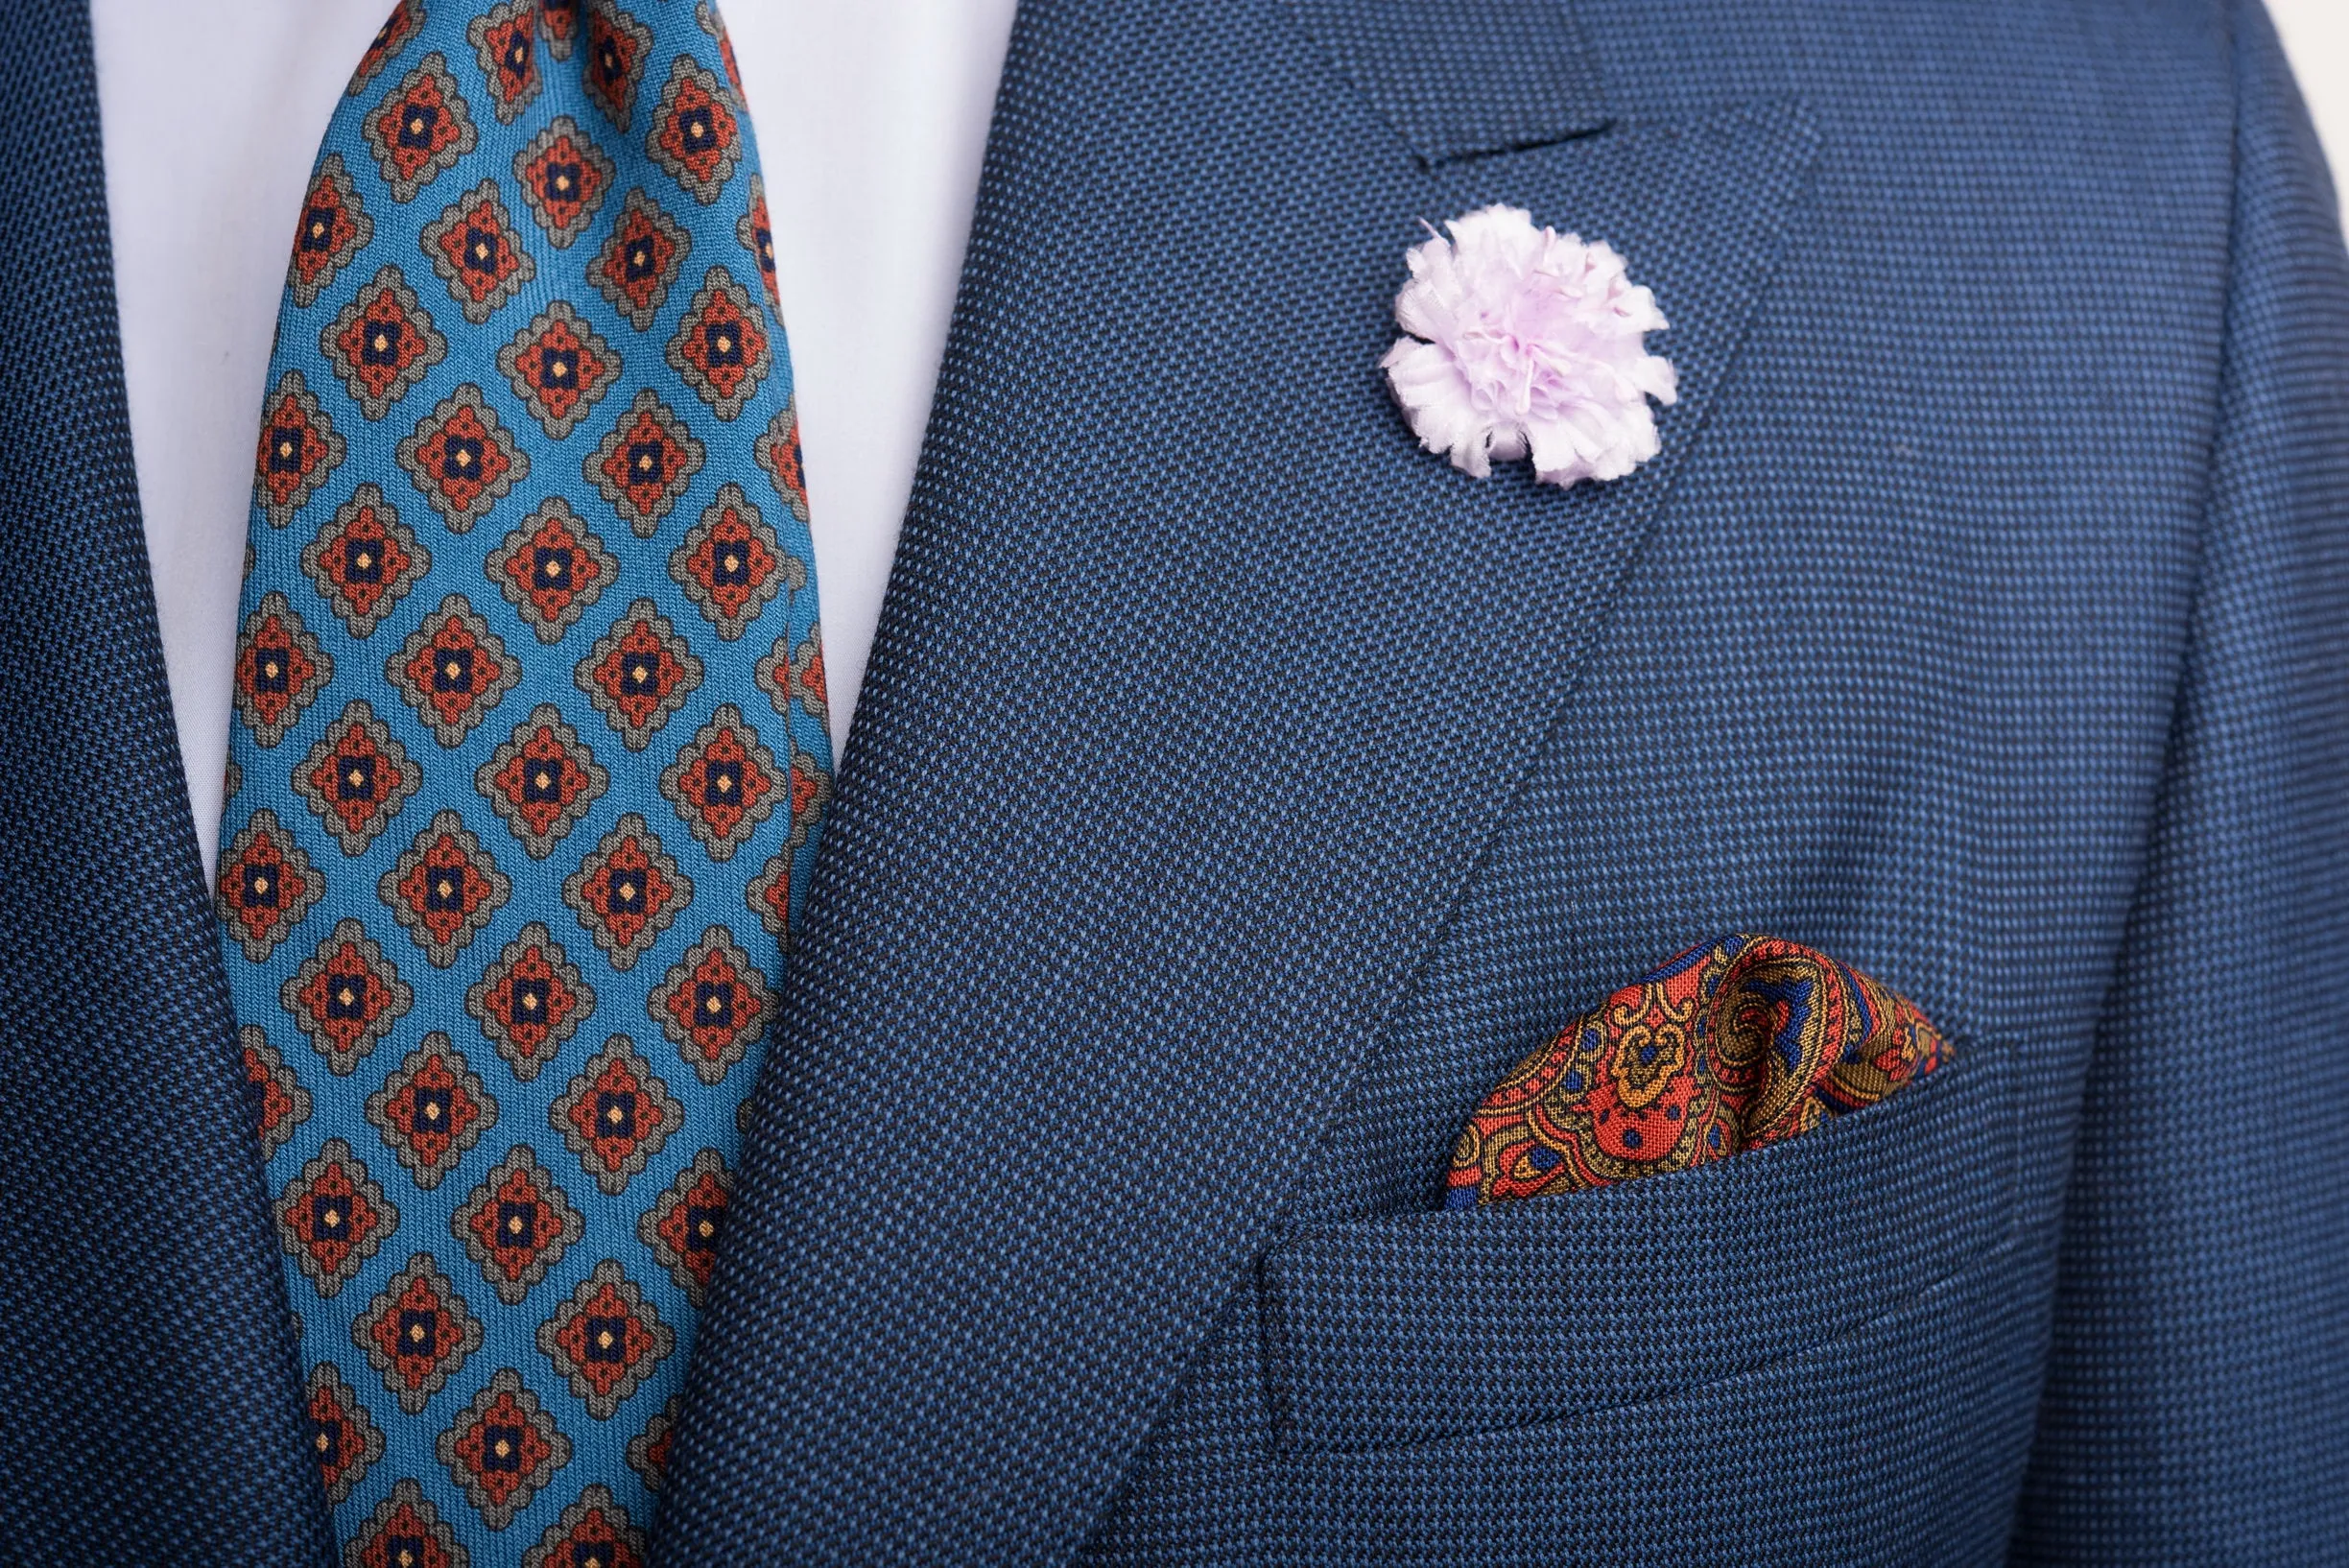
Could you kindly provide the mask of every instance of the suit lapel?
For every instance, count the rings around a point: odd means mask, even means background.
[[[88,17],[82,5],[12,8],[0,125],[0,1007],[10,1114],[0,1122],[0,1293],[25,1319],[24,1349],[0,1363],[0,1475],[11,1477],[11,1556],[42,1561],[317,1563],[331,1551],[322,1493],[308,1452],[285,1295],[165,683],[125,412]]]
[[[761,1559],[1062,1561],[1077,1549],[1392,1010],[1572,684],[1579,657],[1704,422],[1809,162],[1808,121],[1783,105],[1676,127],[1603,126],[1587,65],[1572,89],[1495,61],[1491,13],[1564,23],[1549,7],[1325,3],[1199,8],[1101,2],[1023,7],[931,430],[785,1010],[751,1115],[722,1278],[703,1330],[661,1531],[667,1566]],[[1663,302],[1685,395],[1663,419],[1664,456],[1627,482],[1560,493],[1513,473],[1479,485],[1414,448],[1379,380],[1403,252],[1434,222],[1495,200],[1619,246]],[[1380,43],[1408,18],[1411,49]]]

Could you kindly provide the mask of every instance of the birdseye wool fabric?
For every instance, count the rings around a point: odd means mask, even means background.
[[[299,219],[259,441],[217,908],[288,1279],[301,1324],[309,1433],[350,1561],[640,1565],[682,1380],[732,1183],[738,1105],[760,1065],[783,952],[829,789],[817,601],[764,198],[731,55],[712,6],[401,3],[362,59],[328,131]]]

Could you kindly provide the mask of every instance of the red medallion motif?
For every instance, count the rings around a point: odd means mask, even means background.
[[[320,332],[319,346],[368,420],[379,420],[447,355],[447,344],[396,266],[386,263]]]
[[[544,859],[607,788],[608,774],[553,703],[540,703],[475,772],[475,789],[486,797],[533,859]]]
[[[511,885],[456,811],[443,809],[378,882],[378,893],[436,967],[447,968],[511,892]]]
[[[366,1103],[364,1114],[421,1188],[432,1191],[498,1117],[497,1103],[445,1033],[435,1030]]]
[[[771,309],[780,312],[779,293],[773,250],[772,228],[762,177],[753,173],[748,183],[750,204],[736,224],[737,242],[751,253],[760,272]]]
[[[712,926],[667,974],[665,981],[650,997],[647,1010],[702,1082],[716,1086],[765,1035],[775,1002],[759,968],[724,927]]]
[[[583,1219],[527,1146],[516,1144],[451,1217],[451,1231],[476,1264],[502,1302],[517,1305],[583,1234]]]
[[[327,154],[320,159],[304,201],[302,217],[289,271],[288,288],[297,306],[308,309],[355,254],[373,241],[373,226],[339,152]]]
[[[402,1477],[344,1546],[341,1568],[467,1568],[468,1556],[456,1541],[452,1531],[414,1480]]]
[[[692,899],[692,883],[638,813],[625,814],[563,885],[562,895],[616,970],[626,971]]]
[[[785,552],[772,528],[765,522],[740,487],[728,481],[670,558],[669,572],[725,641],[740,637],[768,603],[786,587],[797,594],[809,581],[806,562]]]
[[[832,789],[829,772],[811,753],[795,748],[790,771],[790,833],[783,848],[772,856],[746,891],[746,901],[768,932],[777,938],[785,954],[795,945],[791,903],[795,885],[793,867],[803,847],[812,842],[830,803]]]
[[[356,98],[414,38],[424,18],[423,0],[397,0],[392,13],[377,31],[345,89],[346,96]]]
[[[293,774],[292,784],[347,856],[359,856],[422,784],[422,772],[364,699],[354,700],[313,747]]]
[[[558,643],[616,577],[619,564],[603,543],[559,497],[551,497],[491,551],[485,569],[543,644]]]
[[[287,527],[300,508],[346,456],[345,441],[327,417],[299,369],[285,370],[269,397],[255,459],[255,500],[271,527]]]
[[[634,17],[608,3],[590,7],[586,29],[587,56],[583,80],[588,94],[618,129],[628,130],[646,59],[652,46],[651,31]]]
[[[786,638],[779,638],[754,668],[754,678],[777,713],[787,717],[794,702],[819,724],[828,721],[828,713],[819,624],[811,626],[808,636],[794,650]]]
[[[637,1234],[695,1308],[701,1308],[716,1265],[718,1242],[731,1195],[731,1176],[719,1151],[704,1148],[639,1221]]]
[[[259,1026],[246,1025],[239,1030],[240,1056],[256,1128],[265,1161],[286,1143],[297,1128],[310,1119],[314,1100]]]
[[[611,305],[639,331],[649,329],[692,248],[690,235],[640,189],[630,190],[611,237],[590,269],[590,277]]]
[[[627,1510],[616,1502],[607,1486],[600,1483],[588,1485],[579,1501],[566,1509],[521,1560],[521,1568],[644,1568],[647,1546],[643,1532],[631,1525]]]
[[[280,1001],[336,1077],[350,1075],[414,1004],[414,992],[361,921],[345,916],[280,988]]]
[[[696,20],[700,29],[717,42],[731,92],[732,101],[739,106],[744,98],[743,83],[734,49],[723,20],[708,0],[696,0]]]
[[[552,440],[564,440],[621,374],[621,360],[609,344],[566,301],[554,301],[499,351],[498,366],[529,412]]]
[[[344,504],[300,553],[301,567],[354,637],[367,638],[430,567],[430,554],[370,481],[358,486],[351,500]]]
[[[494,179],[486,179],[422,229],[419,244],[469,323],[482,325],[535,275],[535,265],[523,247]]]
[[[689,384],[721,420],[733,421],[773,368],[770,345],[759,309],[749,293],[722,267],[711,267],[666,348],[666,362]]]
[[[732,703],[722,704],[659,777],[660,790],[714,861],[729,860],[781,801],[775,759]]]
[[[307,1386],[306,1412],[312,1448],[331,1506],[341,1506],[383,1454],[386,1438],[368,1414],[363,1402],[331,1363],[321,1362],[313,1368]]]
[[[601,1260],[589,1275],[538,1329],[536,1342],[596,1420],[609,1420],[675,1347],[675,1334],[615,1260]]]
[[[484,1342],[485,1327],[427,1252],[416,1252],[352,1324],[351,1341],[364,1354],[404,1414],[418,1414]]]
[[[466,34],[486,81],[494,114],[501,124],[511,123],[538,95],[542,85],[535,47],[537,0],[504,0],[469,23]]]
[[[286,1188],[273,1208],[281,1242],[321,1297],[332,1298],[399,1224],[398,1212],[342,1138],[330,1138]]]
[[[465,1007],[520,1081],[532,1081],[595,1006],[595,993],[542,923],[531,921],[466,994]]]
[[[280,591],[268,591],[242,625],[234,675],[233,703],[257,745],[267,749],[277,746],[333,674],[333,662]]]
[[[566,249],[583,233],[607,194],[615,175],[613,164],[569,115],[558,115],[514,157],[513,175],[533,216],[556,249]]]
[[[478,132],[441,53],[429,53],[363,122],[362,131],[395,201],[403,203],[413,200],[431,181],[454,166],[478,145]]]
[[[679,1128],[683,1110],[626,1034],[614,1034],[570,1083],[550,1108],[549,1120],[605,1195],[617,1196]]]
[[[449,594],[387,661],[385,675],[443,747],[457,747],[521,678],[520,665],[462,594]]]
[[[558,61],[568,61],[572,57],[580,30],[581,0],[540,0],[538,8],[541,27],[549,55]]]
[[[761,468],[768,473],[774,487],[798,521],[808,522],[810,513],[804,484],[796,430],[795,398],[790,399],[753,444],[753,458]]]
[[[438,1438],[435,1454],[490,1531],[503,1531],[572,1456],[572,1445],[514,1369],[503,1366]]]
[[[467,383],[439,403],[395,449],[395,457],[418,489],[453,531],[465,534],[530,471],[529,460],[485,402],[480,387]]]
[[[646,142],[646,152],[703,206],[715,202],[741,157],[741,139],[736,118],[726,100],[731,96],[715,75],[683,54],[676,56]]]
[[[629,1440],[626,1450],[626,1461],[651,1489],[657,1492],[665,1483],[672,1436],[681,1412],[681,1398],[673,1395],[648,1422],[643,1431]]]
[[[269,807],[256,810],[246,826],[233,837],[220,862],[216,904],[248,961],[263,962],[324,893],[325,881]]]
[[[706,450],[653,391],[646,388],[585,462],[585,474],[640,537],[652,537],[661,518],[667,515],[703,463]]]
[[[650,599],[639,599],[590,650],[575,670],[575,681],[631,751],[641,749],[700,683],[703,666]]]

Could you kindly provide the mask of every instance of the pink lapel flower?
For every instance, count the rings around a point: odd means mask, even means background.
[[[1382,361],[1394,395],[1423,446],[1478,479],[1488,476],[1491,462],[1531,458],[1537,480],[1561,486],[1623,478],[1660,450],[1650,398],[1669,406],[1677,398],[1674,369],[1666,359],[1646,352],[1644,337],[1668,325],[1649,289],[1630,283],[1623,258],[1610,246],[1534,226],[1527,210],[1497,204],[1461,216],[1406,254],[1412,276],[1396,297],[1396,321],[1405,331]]]

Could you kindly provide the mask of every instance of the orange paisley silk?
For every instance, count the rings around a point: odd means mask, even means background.
[[[1950,1058],[1949,1045],[1914,1003],[1815,949],[1768,936],[1736,935],[1691,949],[1614,994],[1516,1067],[1479,1105],[1456,1148],[1449,1176],[1447,1206],[1559,1195],[1704,1164],[1806,1132],[1833,1115],[1869,1106]]]

